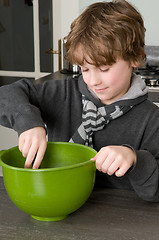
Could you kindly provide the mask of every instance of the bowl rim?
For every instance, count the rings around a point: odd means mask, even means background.
[[[11,169],[23,172],[49,172],[60,171],[75,168],[80,167],[87,164],[94,164],[95,166],[95,161],[90,160],[90,159],[84,162],[79,163],[72,165],[70,165],[62,167],[44,168],[33,169],[31,168],[25,168],[15,167],[7,164],[3,162],[3,161],[0,157],[0,166],[10,169]],[[52,145],[58,144],[61,145],[74,145],[89,149],[96,154],[97,152],[96,150],[88,146],[76,143],[64,142],[47,142],[47,144]],[[15,149],[18,149],[18,146],[16,146],[6,150],[1,150],[4,152],[0,155],[2,156]]]

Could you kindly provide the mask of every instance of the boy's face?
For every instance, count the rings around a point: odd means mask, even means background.
[[[130,86],[131,78],[132,74],[132,70],[134,66],[132,63],[132,66],[127,62],[123,60],[118,60],[116,63],[110,66],[102,66],[98,68],[97,67],[86,62],[84,64],[81,68],[82,73],[84,81],[87,85],[96,95],[101,101],[102,103],[106,104],[110,104],[124,95],[128,90]]]

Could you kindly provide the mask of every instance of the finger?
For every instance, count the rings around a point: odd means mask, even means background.
[[[42,144],[38,150],[35,160],[33,165],[33,169],[38,169],[39,168],[44,156],[46,150],[46,146],[44,143],[43,146]]]
[[[111,154],[109,154],[103,163],[101,167],[102,172],[104,173],[108,173],[108,170],[114,161],[115,160],[113,155]]]
[[[29,150],[28,155],[27,153],[27,158],[26,159],[24,168],[30,168],[32,164],[32,163],[34,160],[38,150],[39,149],[34,147],[36,146],[32,145]]]
[[[94,158],[96,162],[96,167],[100,172],[102,170],[102,166],[104,162],[105,162],[107,158],[107,154],[106,151],[104,151],[101,149],[96,155]]]
[[[115,173],[116,176],[119,177],[123,176],[128,170],[128,167],[124,166],[123,166],[119,167],[119,168]]]
[[[119,169],[120,163],[116,160],[114,161],[113,161],[107,169],[107,173],[108,175],[112,175]]]
[[[21,150],[23,157],[25,157],[26,158],[29,152],[31,147],[31,143],[27,141],[25,141],[23,147],[22,148],[22,152]]]
[[[100,156],[100,157],[96,159],[96,168],[100,171],[102,171],[102,167],[104,162],[106,161],[106,157],[104,156]]]
[[[25,140],[19,137],[19,148],[20,152],[22,152],[24,144],[25,144]]]

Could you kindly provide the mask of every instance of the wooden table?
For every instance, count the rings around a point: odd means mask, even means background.
[[[0,240],[159,240],[159,203],[147,203],[138,198],[134,192],[125,190],[105,189],[95,189],[87,202],[78,210],[74,213],[70,215],[65,219],[57,222],[42,222],[35,220],[30,216],[19,209],[12,203],[7,194],[3,182],[2,176],[0,179]]]

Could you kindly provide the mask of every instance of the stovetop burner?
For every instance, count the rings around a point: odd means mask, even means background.
[[[144,79],[147,86],[159,87],[159,66],[152,66],[146,65],[145,67],[137,68],[135,71],[136,74],[141,75],[142,79]]]

